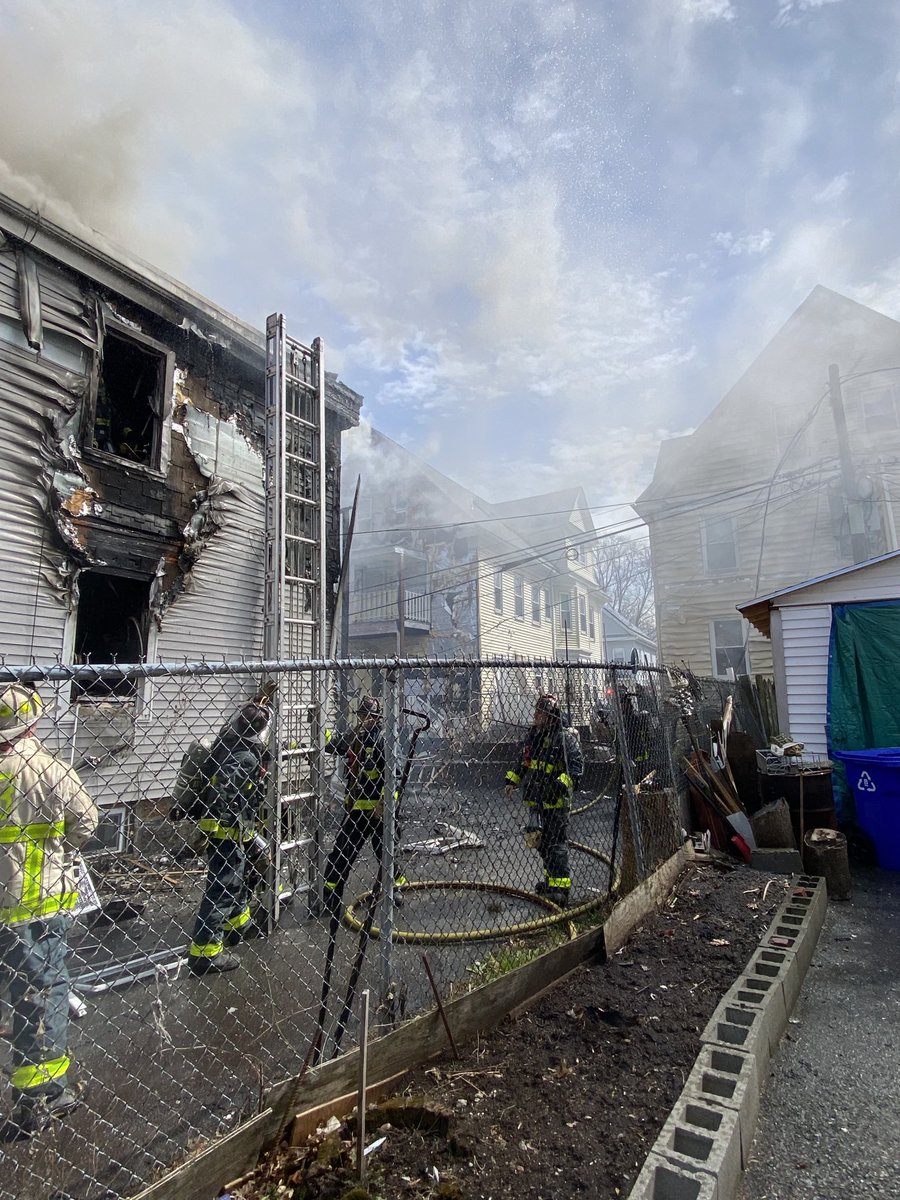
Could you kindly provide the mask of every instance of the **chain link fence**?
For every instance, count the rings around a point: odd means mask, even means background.
[[[359,995],[367,987],[376,1001],[373,1036],[433,1005],[427,966],[444,998],[485,981],[604,918],[614,891],[626,892],[676,850],[688,821],[680,758],[709,712],[720,713],[726,690],[679,672],[587,663],[350,660],[334,663],[243,663],[86,667],[0,667],[0,690],[14,684],[39,693],[45,707],[36,731],[44,747],[80,779],[100,810],[96,831],[80,849],[79,902],[68,917],[67,968],[68,1019],[60,1015],[70,1088],[83,1088],[80,1106],[30,1140],[8,1140],[2,1148],[1,1199],[125,1197],[260,1109],[265,1088],[297,1073],[309,1052],[319,1062],[355,1044]],[[0,1116],[12,1120],[20,1094],[24,995],[48,982],[22,978],[11,942],[33,922],[0,928],[4,938]],[[267,713],[266,730],[236,734],[235,718],[250,702]],[[550,693],[560,710],[534,731],[536,699]],[[184,761],[201,764],[200,785],[175,786]],[[192,820],[171,812],[174,792]],[[251,752],[236,769],[233,747]]]

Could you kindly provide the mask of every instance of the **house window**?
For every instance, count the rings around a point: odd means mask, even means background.
[[[533,623],[540,624],[541,618],[541,589],[536,584],[531,584],[531,613]]]
[[[166,396],[170,393],[173,357],[164,346],[148,338],[107,326],[91,410],[85,414],[83,445],[87,448],[155,469],[161,468],[162,430]]]
[[[712,574],[734,570],[737,566],[737,548],[734,518],[730,516],[705,518],[701,527],[704,568],[707,573]]]
[[[516,618],[524,618],[525,609],[524,590],[524,577],[517,574],[514,578],[514,614]]]
[[[149,603],[150,581],[86,571],[79,575],[79,598],[75,625],[74,654],[76,663],[105,664],[115,663],[132,664],[145,660],[149,623]],[[125,679],[84,680],[73,683],[72,700],[86,699],[133,698],[137,692],[137,680]]]
[[[91,839],[83,845],[82,852],[86,855],[108,853],[120,854],[125,852],[128,840],[128,811],[123,805],[100,809],[98,825]]]
[[[589,636],[592,641],[596,638],[596,611],[592,606],[589,610]]]
[[[894,388],[888,385],[865,389],[860,394],[865,433],[879,433],[897,430],[899,423]]]
[[[587,613],[587,606],[586,597],[579,593],[578,595],[579,627],[582,633],[586,633],[588,628]]]
[[[494,584],[493,588],[494,594],[494,607],[496,613],[503,613],[503,574],[501,570],[494,573]]]
[[[553,609],[551,593],[549,589],[544,589],[544,617],[547,622],[552,622]]]
[[[710,621],[711,655],[714,674],[720,678],[730,678],[732,670],[735,677],[749,674],[749,659],[746,641],[747,636],[745,623],[739,618],[724,618]]]
[[[568,593],[563,593],[560,598],[560,603],[561,625],[563,629],[571,629],[573,624],[572,617],[572,596]]]

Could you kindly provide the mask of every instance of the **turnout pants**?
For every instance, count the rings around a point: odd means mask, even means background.
[[[351,809],[346,811],[327,861],[325,873],[325,889],[340,898],[352,868],[366,841],[371,838],[374,851],[380,865],[383,855],[383,817],[374,810],[363,810]],[[405,882],[395,857],[395,887]]]
[[[251,889],[247,877],[247,863],[245,845],[231,838],[211,838],[207,850],[208,865],[205,890],[195,923],[190,953],[192,957],[212,958],[222,952],[225,934],[241,930],[251,919],[250,905]]]
[[[52,1099],[62,1094],[66,1087],[69,1064],[67,1050],[69,977],[66,961],[68,933],[72,918],[66,914],[58,914],[43,919],[0,927],[0,952],[4,973],[8,980],[8,994],[12,1012],[12,1053],[13,1067],[10,1083],[21,1098],[41,1096]]]
[[[571,887],[568,846],[568,809],[545,809],[542,813],[542,832],[540,846],[540,853],[544,868],[545,884],[548,889],[561,890],[568,893]]]

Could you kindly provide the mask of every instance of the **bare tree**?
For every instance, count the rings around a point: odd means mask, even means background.
[[[596,547],[596,572],[599,585],[609,596],[611,606],[632,624],[651,635],[655,632],[655,617],[649,544],[622,536],[616,536],[602,540]]]

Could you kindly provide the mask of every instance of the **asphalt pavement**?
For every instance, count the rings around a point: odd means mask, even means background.
[[[830,901],[816,953],[762,1097],[760,1117],[750,1163],[737,1190],[740,1200],[900,1200],[900,873],[861,868],[855,869],[852,901]]]

